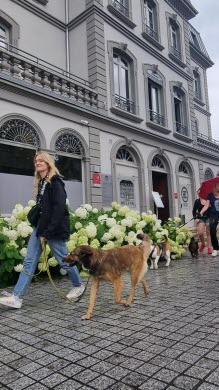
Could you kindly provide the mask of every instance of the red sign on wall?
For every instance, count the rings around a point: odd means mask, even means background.
[[[99,185],[97,186],[101,185],[101,175],[98,173],[93,173],[92,176],[93,185],[96,186],[94,185]]]
[[[178,199],[178,193],[174,193],[174,199]]]

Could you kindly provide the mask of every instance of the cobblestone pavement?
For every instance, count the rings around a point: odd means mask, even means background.
[[[148,271],[147,278],[151,291],[148,297],[144,297],[142,286],[138,287],[136,298],[131,308],[114,305],[111,284],[103,283],[98,293],[97,302],[92,320],[83,322],[80,318],[86,311],[88,300],[88,291],[79,303],[70,305],[60,298],[49,282],[32,284],[21,310],[17,310],[0,307],[0,389],[11,389],[16,390],[27,389],[40,390],[53,388],[57,390],[77,389],[84,390],[98,389],[127,390],[135,389],[144,390],[214,390],[219,389],[219,257],[213,258],[202,255],[195,261],[188,256],[179,261],[172,261],[170,268],[165,268],[164,263],[160,263],[160,268],[156,271]],[[67,292],[71,286],[67,278],[59,282],[60,287]],[[128,275],[125,279],[125,293],[128,294],[130,285]]]

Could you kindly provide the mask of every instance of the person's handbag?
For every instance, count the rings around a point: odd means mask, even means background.
[[[37,203],[36,205],[31,208],[27,215],[27,218],[30,223],[33,227],[37,227],[39,220],[41,212],[41,209],[39,204]],[[42,196],[44,193],[47,182],[45,181],[41,190],[40,195]]]
[[[31,225],[35,227],[37,227],[40,216],[40,209],[39,204],[37,204],[31,208],[27,215],[27,218]]]

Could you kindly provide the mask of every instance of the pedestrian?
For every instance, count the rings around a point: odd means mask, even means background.
[[[212,248],[210,232],[209,225],[209,214],[208,210],[205,211],[201,218],[200,217],[200,213],[203,208],[206,204],[206,200],[201,198],[200,195],[200,189],[198,189],[197,194],[197,198],[194,204],[192,213],[196,223],[198,236],[201,243],[199,250],[199,252],[203,252],[205,249],[205,232],[207,237],[207,242],[208,254],[212,254]]]
[[[23,298],[32,279],[40,257],[42,252],[41,239],[46,240],[53,254],[59,263],[60,267],[67,271],[73,287],[67,295],[68,299],[76,299],[83,293],[84,289],[77,267],[70,267],[62,261],[68,254],[65,240],[68,238],[70,231],[70,225],[69,212],[66,203],[66,193],[63,181],[58,169],[55,166],[52,157],[47,153],[39,151],[34,158],[35,171],[34,182],[34,192],[36,196],[36,203],[40,212],[38,220],[29,240],[27,248],[27,253],[24,262],[24,272],[20,273],[18,280],[13,290],[12,295],[0,298],[0,304],[18,309],[22,307]]]
[[[211,240],[213,248],[212,256],[214,257],[217,256],[219,249],[218,241],[217,236],[217,227],[219,220],[219,182],[217,182],[213,185],[213,189],[212,192],[208,194],[206,204],[203,208],[200,213],[201,216],[203,216],[207,209],[209,212],[209,221]]]

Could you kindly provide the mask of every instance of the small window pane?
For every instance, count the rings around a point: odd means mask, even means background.
[[[55,164],[57,168],[58,168],[65,181],[77,181],[81,182],[82,180],[82,172],[81,161],[82,160],[73,158],[60,155],[56,155],[55,160]]]
[[[33,162],[36,151],[30,149],[9,145],[4,144],[0,144],[0,173],[15,174],[17,175],[32,176],[34,175],[34,164]]]
[[[118,65],[114,64],[113,67],[114,65],[114,88],[115,94],[119,95],[119,70]]]

